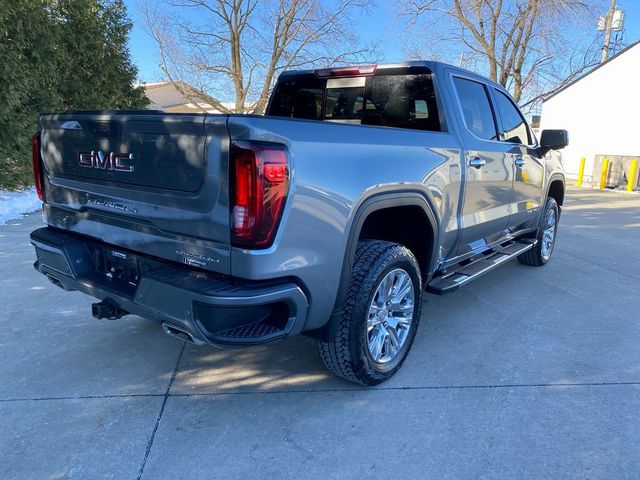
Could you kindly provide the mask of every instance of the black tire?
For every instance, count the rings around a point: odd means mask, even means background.
[[[548,197],[545,206],[544,210],[541,216],[536,238],[537,242],[535,246],[526,252],[518,256],[518,260],[521,264],[533,266],[542,266],[548,263],[553,252],[557,236],[559,217],[559,209],[556,201],[553,197]],[[550,250],[547,251],[546,256],[543,252],[543,238],[550,209],[553,212],[555,221]]]
[[[376,385],[388,379],[398,371],[405,359],[414,339],[420,318],[422,295],[422,283],[418,263],[410,250],[398,244],[382,241],[370,240],[359,242],[348,288],[343,305],[334,311],[331,319],[335,328],[328,341],[318,340],[317,344],[320,355],[327,369],[346,380],[363,385]],[[399,268],[409,275],[413,288],[414,309],[411,323],[406,332],[404,342],[393,359],[385,363],[376,362],[371,355],[368,344],[367,321],[369,317],[369,308],[378,287],[387,274]]]

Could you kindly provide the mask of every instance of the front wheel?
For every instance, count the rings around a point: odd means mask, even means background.
[[[556,241],[559,217],[559,209],[555,198],[549,197],[546,202],[544,210],[540,220],[537,237],[537,243],[533,248],[522,254],[518,258],[519,262],[526,265],[539,266],[545,265],[550,260]]]
[[[335,374],[352,382],[364,385],[376,385],[391,377],[399,369],[406,357],[414,339],[420,318],[422,295],[422,285],[418,263],[410,250],[398,244],[382,241],[370,240],[359,243],[344,304],[331,316],[336,328],[328,341],[318,340],[318,349],[325,366]]]

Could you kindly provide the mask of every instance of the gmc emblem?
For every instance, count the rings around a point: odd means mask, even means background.
[[[112,152],[107,153],[100,151],[91,151],[80,151],[78,154],[78,162],[81,167],[92,168],[107,170],[112,170],[130,173],[134,171],[134,166],[127,163],[127,160],[133,160],[133,154],[129,154]]]

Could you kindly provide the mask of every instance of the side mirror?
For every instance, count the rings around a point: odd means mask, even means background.
[[[550,150],[559,150],[568,146],[569,142],[569,138],[567,130],[543,130],[541,136],[540,145],[544,155]]]

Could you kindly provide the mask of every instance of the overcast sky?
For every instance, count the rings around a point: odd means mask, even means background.
[[[375,7],[368,13],[354,19],[353,26],[365,42],[377,42],[384,61],[388,63],[402,60],[407,58],[407,48],[402,38],[403,21],[398,19],[391,0],[377,0]],[[141,0],[125,0],[134,25],[130,39],[130,49],[133,62],[139,67],[139,80],[143,82],[152,82],[162,79],[163,75],[158,66],[158,53],[153,42],[142,28],[138,4]],[[625,38],[627,44],[640,39],[640,2],[636,0],[618,0],[618,5],[625,10]],[[451,62],[456,62],[456,59],[447,59]]]

